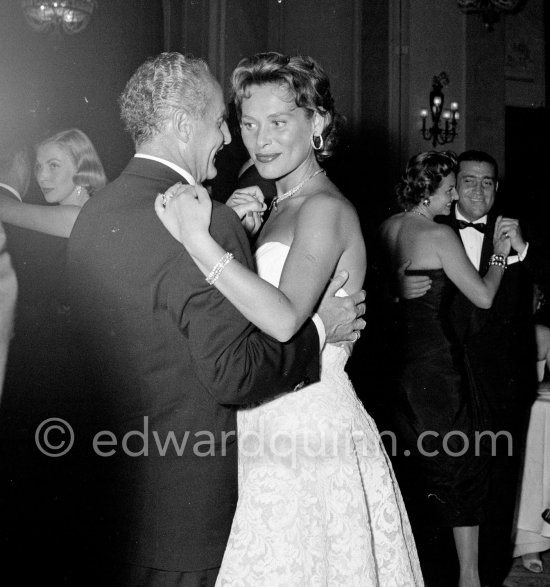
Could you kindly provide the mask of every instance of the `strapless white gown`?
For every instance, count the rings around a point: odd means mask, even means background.
[[[343,348],[327,344],[322,354],[321,381],[300,390],[283,395],[271,401],[238,411],[239,470],[239,499],[227,547],[216,585],[220,587],[333,587],[416,587],[424,584],[409,522],[395,478],[376,426],[361,404],[344,369],[348,356]],[[256,258],[259,275],[277,287],[289,247],[280,243],[270,242],[257,249]]]

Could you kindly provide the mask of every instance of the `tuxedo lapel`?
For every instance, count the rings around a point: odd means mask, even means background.
[[[490,216],[487,218],[487,224],[483,240],[480,260],[479,271],[482,275],[486,272],[490,257],[493,253],[493,237],[495,225],[495,218]],[[453,206],[451,213],[443,222],[448,224],[462,240],[460,233],[455,211],[456,207],[456,202]]]
[[[493,252],[493,238],[495,226],[495,218],[489,216],[488,218],[486,230],[484,236],[481,254],[480,263],[480,273],[484,274],[488,267],[489,260]]]

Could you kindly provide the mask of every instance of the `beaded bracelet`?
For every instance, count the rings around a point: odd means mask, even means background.
[[[218,279],[225,267],[234,257],[232,253],[226,252],[220,259],[213,268],[209,274],[206,278],[206,280],[211,286]]]
[[[489,260],[489,265],[493,265],[499,267],[504,270],[508,267],[507,266],[506,258],[504,255],[492,254]]]

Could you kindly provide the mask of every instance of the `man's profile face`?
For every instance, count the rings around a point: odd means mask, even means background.
[[[189,147],[190,159],[189,163],[190,171],[196,181],[201,183],[216,176],[215,159],[216,155],[224,145],[231,143],[231,137],[226,121],[226,110],[221,86],[213,79],[209,84],[209,100],[204,115],[197,120],[193,120],[191,137]]]
[[[494,203],[496,191],[498,186],[493,167],[490,163],[474,161],[463,161],[460,164],[457,176],[457,184],[458,200],[457,207],[460,212],[468,221],[473,222],[486,215],[491,209]]]

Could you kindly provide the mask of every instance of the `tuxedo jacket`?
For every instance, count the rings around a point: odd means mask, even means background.
[[[9,346],[12,333],[13,323],[17,293],[17,280],[6,245],[6,236],[2,226],[0,223],[0,397],[1,397]]]
[[[3,402],[0,408],[0,435],[9,440],[9,447],[16,443],[23,445],[23,441],[15,440],[14,431],[22,434],[38,425],[40,421],[52,415],[61,416],[60,403],[64,403],[65,394],[73,394],[74,381],[70,381],[72,365],[67,351],[69,347],[66,299],[66,281],[64,273],[67,239],[48,235],[5,223],[4,227],[7,238],[7,246],[18,281],[18,292],[14,324],[14,333],[11,340],[5,380]],[[42,194],[30,194],[24,201],[44,204]],[[6,195],[15,198],[11,192],[5,191]],[[32,439],[26,443],[32,446]]]
[[[505,271],[490,309],[482,309],[477,307],[458,291],[451,305],[450,316],[456,334],[465,352],[465,357],[473,375],[476,384],[482,391],[490,406],[494,419],[494,425],[506,424],[516,416],[514,409],[526,406],[532,401],[536,390],[535,367],[536,355],[532,318],[533,280],[542,262],[536,246],[530,243],[528,253],[523,262],[512,263]],[[489,214],[483,241],[479,271],[482,276],[487,272],[489,259],[493,252],[493,239],[496,217]],[[450,225],[461,238],[454,211],[442,220]]]
[[[85,363],[90,389],[86,422],[81,423],[89,437],[101,430],[110,432],[100,438],[109,442],[98,447],[108,456],[97,456],[98,450],[88,451],[87,460],[95,463],[104,482],[91,493],[96,518],[113,519],[112,529],[98,536],[97,542],[114,551],[115,556],[137,565],[171,571],[188,571],[219,566],[230,530],[237,494],[236,406],[244,406],[319,380],[319,338],[311,319],[289,343],[282,344],[254,328],[203,276],[183,247],[166,230],[154,212],[155,196],[183,178],[172,169],[154,161],[134,157],[119,178],[93,196],[80,213],[69,240],[67,263],[71,294],[71,314],[79,352]],[[247,237],[234,211],[214,201],[210,232],[224,249],[231,252],[241,264],[254,268]]]
[[[53,236],[5,223],[4,227],[7,237],[7,245],[19,284],[19,292],[16,328],[16,335],[19,328],[19,321],[25,335],[32,329],[37,330],[44,327],[47,320],[51,322],[55,321],[55,317],[62,314],[63,299],[66,286],[64,273],[67,239]],[[42,194],[30,193],[25,196],[25,202],[40,205],[46,205]],[[0,192],[14,199],[16,198],[11,192],[0,188]]]

